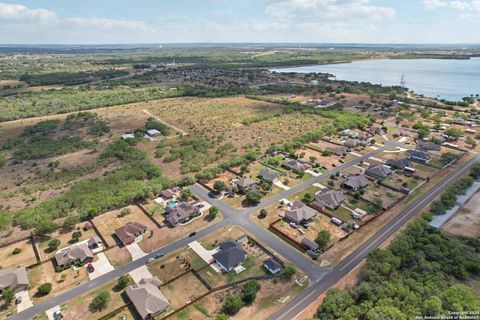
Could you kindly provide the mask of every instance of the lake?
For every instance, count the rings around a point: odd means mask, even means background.
[[[327,73],[335,75],[338,80],[367,82],[389,86],[394,85],[399,85],[403,74],[407,88],[425,96],[451,100],[458,100],[472,94],[480,94],[480,58],[473,58],[468,60],[438,59],[384,59],[360,61],[348,63],[273,69],[270,71],[285,72],[310,73]]]

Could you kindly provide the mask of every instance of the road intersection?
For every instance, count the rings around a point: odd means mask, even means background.
[[[286,243],[267,230],[257,224],[249,218],[252,214],[329,177],[329,176],[355,165],[392,147],[399,147],[400,143],[392,142],[385,142],[385,146],[337,167],[319,176],[314,177],[262,202],[256,206],[242,210],[234,209],[215,197],[211,197],[207,190],[196,184],[189,187],[195,194],[220,210],[225,218],[219,222],[199,231],[192,237],[186,237],[154,251],[139,259],[133,261],[59,295],[10,317],[13,320],[29,319],[38,314],[80,296],[105,284],[144,265],[148,259],[155,257],[158,253],[167,254],[185,247],[191,242],[199,239],[228,225],[236,225],[240,226],[285,259],[292,263],[309,277],[310,286],[294,299],[274,314],[268,319],[291,319],[352,269],[366,257],[369,252],[376,248],[387,239],[410,218],[444,189],[452,181],[465,173],[469,166],[479,160],[478,156],[471,160],[456,172],[445,179],[398,215],[368,241],[362,245],[334,269],[320,268],[315,262]]]

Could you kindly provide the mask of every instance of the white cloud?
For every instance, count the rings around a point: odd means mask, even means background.
[[[452,1],[432,0],[423,0],[423,4],[426,9],[433,10],[441,8],[447,8],[462,11],[475,11],[480,12],[480,0],[466,1],[462,1],[456,0]]]
[[[0,19],[11,20],[31,19],[40,21],[43,23],[55,22],[58,18],[56,13],[52,11],[45,9],[32,9],[27,7],[23,5],[15,4],[11,4],[0,2]]]
[[[144,21],[132,20],[111,19],[103,18],[69,18],[65,19],[66,22],[73,25],[83,27],[91,27],[98,28],[106,30],[113,30],[118,29],[132,31],[146,31],[144,32],[152,31]]]

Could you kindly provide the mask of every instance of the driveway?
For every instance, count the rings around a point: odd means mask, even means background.
[[[139,246],[137,242],[135,242],[131,244],[126,246],[127,249],[131,255],[132,256],[132,260],[136,260],[146,255],[146,254]]]
[[[61,315],[61,308],[60,306],[56,306],[44,312],[46,313],[49,320],[58,320],[61,318],[58,316],[55,317],[54,314],[59,310]]]
[[[139,284],[140,281],[145,278],[148,279],[148,278],[152,278],[153,276],[145,265],[142,266],[128,273],[136,284]]]
[[[114,270],[114,268],[109,261],[106,256],[102,251],[101,253],[97,254],[97,261],[92,262],[93,268],[94,266],[94,271],[88,274],[89,275],[89,279],[92,280],[102,275]]]
[[[24,290],[26,291],[22,291],[15,294],[15,298],[21,298],[21,302],[17,305],[17,313],[27,309],[33,306],[33,303],[31,302],[28,290]]]

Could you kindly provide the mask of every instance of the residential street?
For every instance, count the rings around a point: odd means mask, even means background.
[[[220,200],[210,197],[207,190],[198,185],[189,186],[191,190],[210,204],[219,208],[225,218],[221,221],[197,232],[195,236],[183,238],[136,260],[100,276],[95,279],[76,287],[45,302],[34,306],[9,318],[12,319],[28,319],[51,308],[64,303],[136,269],[144,265],[146,261],[158,253],[167,254],[186,246],[191,242],[211,233],[227,225],[240,225],[257,239],[291,262],[308,276],[310,281],[310,287],[276,313],[269,319],[291,319],[340,279],[365,258],[367,254],[376,248],[388,238],[422,208],[445,189],[448,184],[466,172],[473,163],[479,161],[479,156],[475,157],[457,171],[449,176],[412,204],[398,215],[368,241],[361,246],[334,269],[320,268],[315,262],[252,221],[250,215],[284,198],[294,194],[340,171],[357,164],[393,146],[398,146],[398,144],[386,142],[385,146],[366,155],[355,159],[317,177],[312,178],[306,181],[262,202],[256,206],[242,211],[232,208]]]

